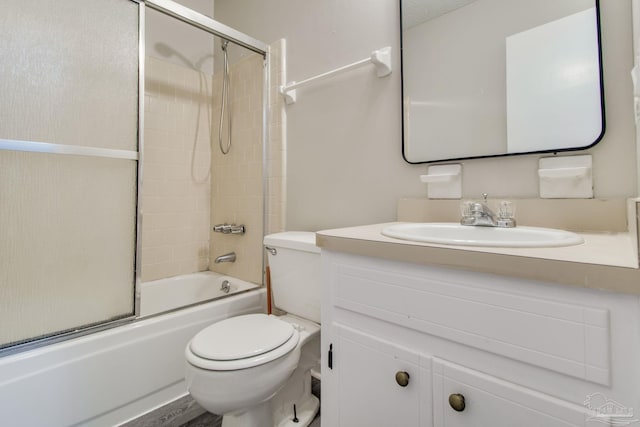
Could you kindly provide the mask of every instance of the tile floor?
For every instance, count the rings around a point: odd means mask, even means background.
[[[121,425],[120,427],[221,427],[223,417],[207,412],[188,395],[142,416],[136,419]],[[313,379],[312,386],[312,393],[320,398],[320,381]],[[319,413],[309,427],[320,427],[320,415]]]
[[[223,417],[206,412],[200,416],[186,423],[181,425],[180,427],[221,427],[222,423],[222,418]]]

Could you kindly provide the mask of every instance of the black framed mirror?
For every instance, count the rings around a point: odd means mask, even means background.
[[[605,122],[600,33],[599,0],[400,0],[401,20],[403,123],[403,158],[410,163],[428,163],[440,161],[586,149],[598,143],[604,135]]]

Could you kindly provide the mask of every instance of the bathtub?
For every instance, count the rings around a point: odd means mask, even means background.
[[[246,282],[226,277],[231,283],[233,295],[221,299],[219,293],[210,296],[203,288],[219,288],[219,275],[197,274],[197,280],[207,276],[216,283],[204,286],[191,276],[147,283],[140,288],[142,298],[149,298],[149,303],[142,303],[146,311],[145,317],[118,327],[21,353],[0,358],[0,424],[15,426],[114,426],[136,417],[185,395],[186,387],[183,379],[184,363],[183,351],[190,338],[207,325],[224,318],[247,313],[264,312],[266,301],[264,288],[253,285],[242,289]],[[208,302],[180,309],[175,305],[186,294],[190,294],[197,300],[188,300],[185,304],[195,304],[199,301],[214,299]],[[167,310],[174,310],[164,314],[157,314]]]
[[[211,271],[206,271],[191,274],[145,282],[140,285],[140,317],[144,317],[189,306],[207,301],[226,297],[230,295],[257,289],[255,284]],[[221,288],[226,280],[230,291],[224,292]]]

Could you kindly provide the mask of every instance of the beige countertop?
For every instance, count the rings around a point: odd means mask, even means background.
[[[316,235],[316,243],[321,248],[335,251],[400,261],[490,273],[610,291],[640,294],[640,276],[636,238],[629,233],[579,233],[585,241],[582,245],[552,248],[508,248],[474,247],[430,244],[403,240],[383,236],[380,231],[386,226],[395,223],[387,223],[319,231]]]

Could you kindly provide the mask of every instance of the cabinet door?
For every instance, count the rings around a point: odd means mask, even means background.
[[[434,425],[450,427],[482,426],[503,427],[557,427],[584,426],[588,418],[587,408],[566,402],[467,368],[434,358],[433,363],[433,405]],[[449,396],[454,395],[451,403]]]
[[[430,359],[386,341],[380,340],[369,334],[334,323],[332,385],[337,398],[332,401],[338,405],[332,413],[336,420],[332,422],[332,427],[352,427],[356,426],[379,427],[401,426],[406,427],[432,427],[431,400],[431,384]],[[408,383],[402,386],[404,373],[408,376]]]

